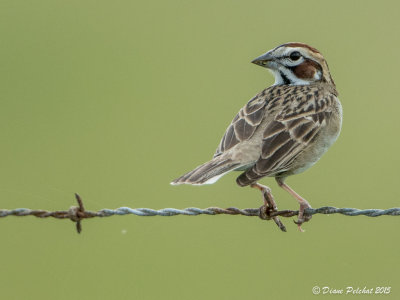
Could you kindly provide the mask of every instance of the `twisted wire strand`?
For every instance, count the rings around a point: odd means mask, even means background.
[[[80,219],[99,217],[108,217],[116,215],[126,215],[149,216],[169,216],[184,215],[195,216],[204,214],[207,215],[216,215],[223,214],[232,215],[259,216],[260,208],[249,208],[241,209],[233,207],[226,208],[210,207],[204,209],[192,207],[182,209],[170,208],[166,208],[157,210],[148,208],[137,208],[121,207],[114,209],[102,209],[98,211],[84,211]],[[305,210],[305,215],[326,214],[340,214],[348,216],[357,216],[362,215],[370,217],[376,217],[386,215],[396,216],[400,215],[400,207],[385,209],[368,209],[346,208],[339,208],[326,206],[319,208],[309,208]],[[0,217],[15,216],[34,216],[40,218],[45,218],[52,217],[58,219],[70,218],[74,214],[71,210],[65,211],[34,210],[26,208],[18,208],[16,209],[0,209]],[[298,210],[281,210],[283,211],[271,212],[270,216],[292,217],[298,215]]]
[[[291,210],[271,211],[266,218],[262,217],[262,212],[263,207],[257,208],[249,208],[241,209],[233,207],[226,208],[210,207],[204,209],[193,207],[183,209],[167,208],[157,210],[148,208],[136,208],[122,207],[115,209],[102,209],[98,211],[85,211],[82,201],[79,195],[75,194],[79,206],[72,206],[69,210],[65,211],[32,210],[27,208],[7,209],[0,209],[0,218],[11,216],[34,216],[40,218],[46,218],[50,217],[58,219],[69,219],[75,222],[78,233],[81,233],[81,220],[88,218],[99,217],[108,217],[116,215],[158,216],[171,216],[182,215],[195,216],[204,214],[207,215],[217,215],[222,214],[233,215],[256,216],[268,220],[275,216],[290,217],[298,215],[299,210]],[[400,216],[400,207],[385,209],[368,209],[346,208],[339,208],[328,206],[318,208],[309,208],[305,210],[305,215],[326,214],[340,214],[348,216],[357,216],[362,215],[370,217],[376,217],[385,215],[396,216]]]

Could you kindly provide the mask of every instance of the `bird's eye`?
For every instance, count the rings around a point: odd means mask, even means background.
[[[301,55],[298,51],[296,51],[292,52],[289,56],[289,58],[293,61],[298,61],[296,60],[300,59]]]

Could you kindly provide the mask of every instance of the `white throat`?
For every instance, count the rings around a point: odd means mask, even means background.
[[[278,69],[269,69],[270,71],[273,75],[275,79],[275,81],[274,85],[280,85],[284,84],[293,85],[310,85],[313,81],[305,80],[303,80],[295,76],[291,70],[283,67],[279,67]],[[319,71],[314,74],[314,81],[320,80],[322,75]]]
[[[291,71],[285,68],[280,68],[280,70],[271,70],[275,78],[275,82],[274,85],[280,85],[284,84],[295,85],[308,85],[312,82],[300,79],[294,75]]]

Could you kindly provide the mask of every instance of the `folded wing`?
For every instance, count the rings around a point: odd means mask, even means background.
[[[292,93],[288,93],[286,96],[275,99],[266,107],[267,113],[276,107],[280,107],[282,111],[275,111],[276,117],[267,124],[263,134],[262,148],[262,152],[260,157],[254,166],[238,177],[237,181],[239,185],[245,186],[255,182],[259,179],[265,176],[275,176],[290,170],[294,161],[317,135],[330,119],[332,114],[331,107],[334,100],[332,95],[328,95],[320,96],[318,90],[309,89],[309,93]],[[281,101],[281,103],[274,103],[274,101]]]

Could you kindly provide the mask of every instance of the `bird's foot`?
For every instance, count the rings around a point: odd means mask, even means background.
[[[265,203],[264,205],[260,207],[260,213],[259,217],[264,220],[268,220],[273,219],[274,221],[280,229],[284,232],[286,232],[287,231],[285,226],[277,216],[273,216],[275,215],[273,213],[278,211],[277,208],[270,207],[268,203]]]
[[[286,232],[286,228],[284,225],[277,216],[273,216],[272,212],[276,212],[278,211],[277,206],[274,200],[273,196],[269,187],[256,183],[251,185],[251,187],[259,189],[262,193],[264,202],[264,205],[260,207],[260,218],[264,220],[268,220],[273,219],[274,221],[277,225],[282,231]]]
[[[304,213],[307,208],[311,208],[310,204],[304,199],[303,198],[304,202],[300,202],[300,207],[297,221],[294,221],[294,223],[298,225],[298,227],[299,231],[304,232],[304,231],[301,226],[304,222],[308,222],[312,217],[312,215],[308,215]]]

